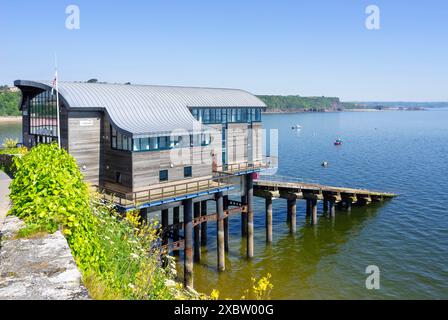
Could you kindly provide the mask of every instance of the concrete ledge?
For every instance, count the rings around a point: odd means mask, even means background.
[[[1,228],[0,235],[0,300],[82,300],[89,299],[87,291],[81,282],[81,275],[73,258],[65,237],[58,231],[53,234],[34,239],[13,239],[14,236],[23,225],[22,221],[15,217],[7,217]]]

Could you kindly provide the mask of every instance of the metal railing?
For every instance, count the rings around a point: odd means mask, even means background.
[[[156,187],[140,191],[125,193],[115,190],[103,187],[95,186],[102,196],[103,200],[119,205],[123,207],[136,206],[136,208],[139,204],[155,202],[197,193],[210,191],[214,189],[218,189],[231,186],[230,177],[214,177],[216,178],[211,178],[188,182],[170,183]]]
[[[251,170],[264,169],[270,168],[274,163],[278,163],[277,158],[269,157],[264,159],[250,162],[246,161],[233,164],[228,164],[214,167],[213,170],[214,172],[219,173],[232,174]]]

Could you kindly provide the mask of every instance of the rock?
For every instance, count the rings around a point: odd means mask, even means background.
[[[24,224],[15,217],[7,217],[1,231],[2,238],[0,252],[0,299],[15,300],[79,300],[89,299],[87,291],[81,282],[82,277],[73,258],[66,240],[60,231],[38,239],[11,239]]]

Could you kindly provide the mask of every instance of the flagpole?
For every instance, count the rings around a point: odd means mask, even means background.
[[[60,126],[60,110],[59,99],[58,80],[58,72],[57,57],[55,53],[55,81],[56,93],[57,113],[57,129],[58,145],[60,149],[61,147]]]

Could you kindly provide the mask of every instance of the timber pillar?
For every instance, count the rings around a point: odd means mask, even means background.
[[[312,214],[312,200],[310,199],[306,199],[306,217],[310,217]]]
[[[225,271],[225,255],[224,232],[224,211],[223,194],[224,193],[220,192],[216,194],[217,221],[217,255],[218,271]]]
[[[329,206],[329,214],[331,218],[335,218],[336,212],[336,206],[335,201],[331,200],[329,202],[328,200]]]
[[[329,204],[327,200],[324,199],[323,204],[323,210],[324,212],[328,212],[329,208]]]
[[[254,196],[253,195],[253,178],[252,174],[246,174],[246,186],[247,208],[247,257],[251,259],[254,255],[254,221],[253,200]]]
[[[193,229],[194,231],[194,237],[193,235],[194,241],[194,254],[193,254],[195,262],[199,262],[201,258],[200,241],[200,230],[201,226],[200,224],[196,224]],[[199,202],[195,202],[194,205],[194,217],[195,219],[200,218],[201,214],[200,210],[201,208],[201,203]]]
[[[168,236],[169,232],[168,228],[169,222],[169,210],[167,209],[165,209],[161,211],[161,218],[162,236],[162,243],[163,245],[167,245],[168,243]]]
[[[266,206],[266,241],[268,244],[272,243],[273,239],[272,234],[272,216],[273,212],[272,201],[272,197],[267,197],[265,198]]]
[[[296,211],[297,203],[296,199],[288,199],[287,202],[288,220],[290,227],[290,231],[291,233],[295,233],[296,231]]]
[[[312,200],[310,201],[311,205],[311,209],[312,213],[311,220],[312,225],[316,225],[317,223],[317,200]]]
[[[207,223],[206,221],[202,223],[201,228],[201,246],[205,247],[207,244]],[[201,204],[201,216],[206,216],[207,214],[207,201],[202,201]]]
[[[139,210],[139,217],[140,223],[147,223],[148,214],[148,210],[147,208],[143,208]]]
[[[180,210],[180,207],[174,207],[173,210],[173,226],[174,224],[173,231],[173,241],[175,242],[179,241],[179,230],[180,224],[179,226],[180,218],[179,214]],[[179,255],[179,251],[177,250],[176,249],[173,253],[173,255]]]
[[[185,244],[184,255],[184,286],[193,288],[193,224],[192,220],[193,216],[193,204],[192,199],[188,199],[183,202],[184,210],[183,209],[184,217],[184,240]]]
[[[225,217],[223,222],[224,226],[224,240],[225,252],[228,252],[229,250],[229,219],[228,217],[229,216]],[[228,196],[224,196],[223,199],[223,203],[224,211],[227,211],[229,207],[228,202]]]
[[[241,233],[242,237],[246,236],[247,234],[247,214],[246,212],[242,212],[241,215]],[[241,197],[241,201],[242,205],[247,205],[247,199],[246,195],[244,195]],[[246,193],[245,191],[244,193]]]

